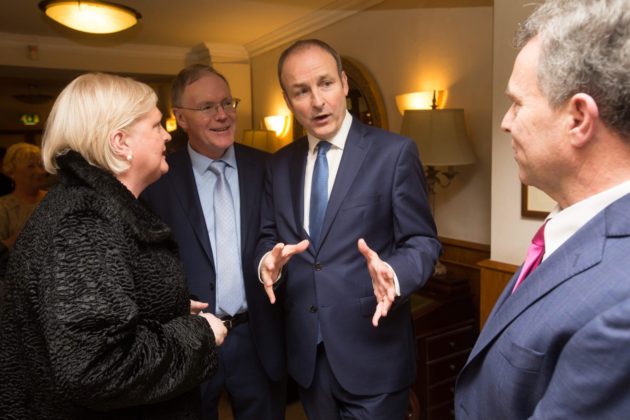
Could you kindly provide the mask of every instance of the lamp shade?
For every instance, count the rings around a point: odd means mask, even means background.
[[[425,166],[455,166],[472,164],[476,160],[467,136],[463,109],[437,109],[435,110],[405,110],[402,123],[401,134],[414,140],[418,147],[421,159]]]
[[[104,1],[64,0],[49,0],[39,2],[39,7],[47,16],[63,25],[81,32],[104,34],[118,32],[134,26],[141,17],[140,13],[131,8],[113,3]]]
[[[273,151],[273,147],[276,136],[274,131],[268,130],[244,130],[242,143],[253,147],[260,150],[269,151]]]

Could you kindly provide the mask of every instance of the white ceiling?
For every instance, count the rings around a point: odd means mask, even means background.
[[[363,9],[384,0],[226,0],[115,0],[113,1],[135,9],[142,15],[139,25],[117,34],[104,35],[88,35],[69,30],[47,18],[38,8],[39,0],[2,0],[2,11],[0,18],[0,32],[55,37],[70,38],[89,44],[106,42],[111,44],[126,43],[181,47],[191,47],[202,42],[246,46],[281,28],[316,17],[318,13],[346,13]]]
[[[494,0],[147,0],[111,0],[135,9],[143,16],[137,26],[117,34],[101,35],[85,34],[65,28],[45,16],[38,6],[40,0],[0,0],[0,41],[11,36],[69,40],[80,45],[113,47],[128,45],[147,45],[164,47],[191,48],[202,43],[224,50],[239,50],[246,56],[253,56],[331,24],[367,8],[382,9],[412,9],[438,7],[467,7],[492,6]],[[16,120],[5,118],[9,107],[14,115],[19,102],[10,97],[17,93],[47,93],[54,94],[79,73],[70,71],[0,66],[0,131],[16,129]],[[27,107],[34,112],[46,113],[45,108],[49,105]]]
[[[67,29],[47,18],[38,8],[39,0],[1,0],[0,33],[8,33],[54,37],[69,38],[88,44],[106,43],[111,44],[144,44],[179,47],[192,47],[201,42],[243,46],[248,51],[263,40],[278,32],[288,32],[294,27],[314,26],[313,30],[353,13],[371,7],[382,9],[413,9],[435,7],[461,7],[492,6],[494,0],[112,0],[116,2],[135,9],[143,16],[138,25],[122,33],[106,35],[88,35]]]

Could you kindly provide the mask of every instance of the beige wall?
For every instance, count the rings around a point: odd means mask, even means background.
[[[505,95],[505,91],[516,53],[512,45],[512,39],[518,23],[532,12],[531,0],[494,0],[494,66],[492,128],[492,176],[491,259],[497,261],[513,264],[520,264],[524,259],[531,238],[540,224],[540,220],[523,219],[520,215],[520,184],[517,167],[513,158],[509,135],[500,131],[500,123],[510,103]]]
[[[462,172],[447,189],[438,188],[436,204],[436,218],[439,234],[443,236],[485,244],[490,244],[490,196],[492,92],[492,7],[445,9],[387,9],[386,1],[382,7],[363,12],[310,35],[328,42],[342,54],[358,61],[368,69],[379,85],[384,99],[391,131],[399,132],[402,118],[395,106],[395,95],[412,91],[442,88],[448,91],[446,108],[464,108],[471,139],[478,161],[474,166],[458,168]],[[255,124],[265,115],[287,112],[276,78],[276,62],[282,48],[278,48],[252,58],[253,113]]]

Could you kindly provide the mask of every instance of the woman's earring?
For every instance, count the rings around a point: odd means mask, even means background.
[[[131,153],[129,153],[126,157],[127,161],[130,162],[132,161],[133,157]]]

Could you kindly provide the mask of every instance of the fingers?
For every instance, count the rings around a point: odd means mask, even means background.
[[[285,245],[281,251],[281,259],[282,265],[286,264],[293,256],[300,253],[305,251],[309,247],[309,242],[306,238],[297,244],[291,245]]]
[[[276,299],[274,291],[273,285],[269,285],[265,284],[264,287],[266,293],[269,299],[271,304],[275,304]]]
[[[372,323],[374,327],[378,327],[378,322],[379,320],[382,315],[381,308],[382,303],[380,301],[377,305],[377,306],[372,319]]]
[[[263,283],[267,295],[271,303],[274,304],[276,299],[273,287],[275,283],[278,279],[282,268],[290,259],[293,256],[306,250],[309,245],[309,241],[305,239],[297,244],[291,245],[286,245],[282,243],[276,244],[270,252],[266,255],[261,263],[261,268],[260,277]]]
[[[305,239],[303,240],[297,244],[288,246],[292,248],[290,256],[303,252],[308,248],[309,244],[309,240]]]
[[[190,302],[190,312],[193,316],[198,314],[204,309],[208,307],[208,303],[197,301],[191,299]]]
[[[392,307],[393,301],[391,301],[386,298],[378,301],[372,320],[373,327],[378,327],[378,324],[381,317],[386,317],[390,308]]]
[[[363,238],[360,238],[357,243],[358,249],[361,254],[369,261],[374,256],[375,252],[369,248],[367,244]]]

